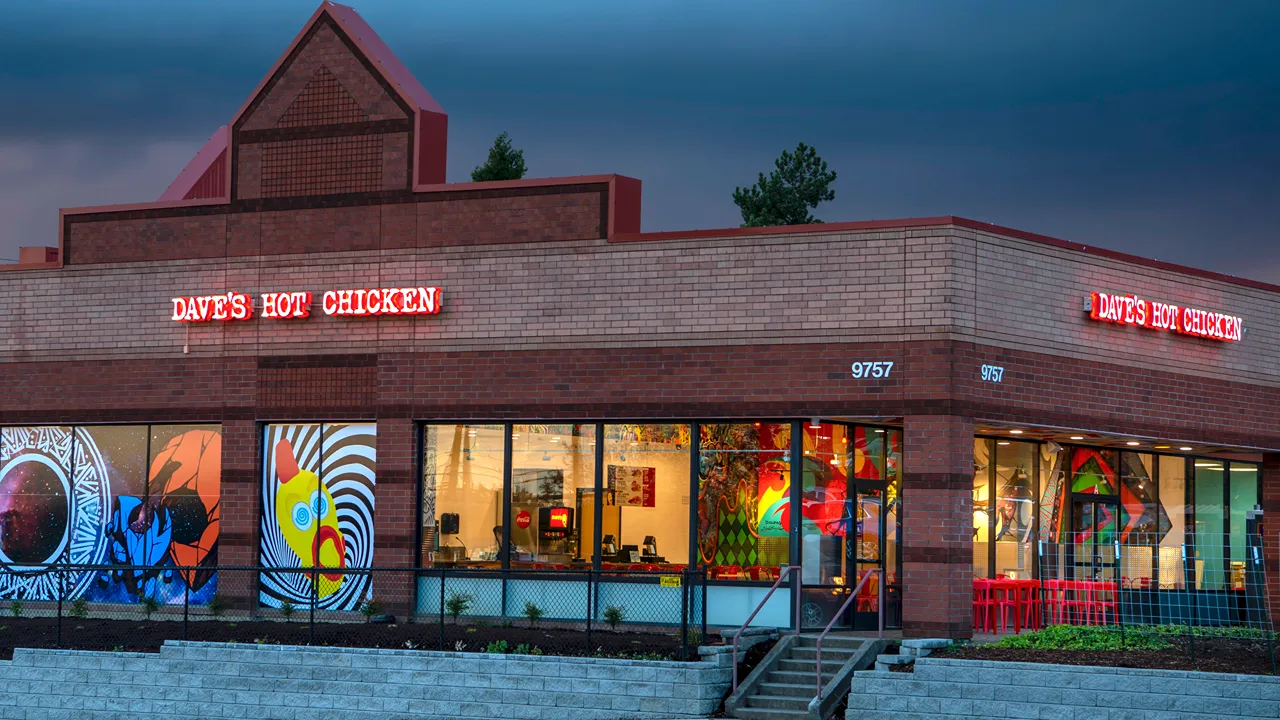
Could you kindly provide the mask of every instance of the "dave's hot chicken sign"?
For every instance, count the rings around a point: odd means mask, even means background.
[[[1157,330],[1173,331],[1187,335],[1228,342],[1237,342],[1243,338],[1243,318],[1227,314],[1147,300],[1136,296],[1094,292],[1089,297],[1088,311],[1090,319],[1124,325],[1132,325]]]
[[[179,322],[197,322],[247,320],[253,317],[256,308],[264,319],[291,319],[306,318],[311,315],[313,296],[311,292],[267,292],[260,295],[257,302],[249,295],[233,291],[222,295],[178,297],[172,299],[173,311],[172,320]],[[411,287],[338,290],[328,290],[321,296],[320,307],[325,315],[354,317],[384,315],[415,315],[438,314],[442,303],[441,289],[434,287]]]

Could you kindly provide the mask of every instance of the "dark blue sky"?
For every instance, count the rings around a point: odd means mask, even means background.
[[[1280,282],[1280,40],[1280,3],[1273,0],[991,1],[834,0],[759,1],[601,0],[368,0],[354,5],[450,114],[449,179],[464,180],[498,131],[509,130],[535,176],[618,172],[643,179],[646,231],[733,226],[741,222],[729,195],[798,141],[812,143],[839,174],[835,199],[816,212],[828,221],[953,214],[1248,277]],[[315,1],[51,1],[8,8],[0,36],[0,257],[11,257],[17,245],[53,244],[58,206],[154,200],[211,132],[228,119],[316,7]]]

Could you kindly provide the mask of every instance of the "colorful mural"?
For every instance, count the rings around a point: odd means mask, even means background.
[[[208,603],[216,590],[221,461],[221,431],[219,426],[181,426],[11,427],[0,429],[0,563],[8,571],[0,575],[0,598],[43,600],[74,599],[108,602],[137,602],[146,597],[165,603]],[[70,572],[50,573],[50,564],[71,565]]]
[[[351,611],[372,596],[372,581],[368,575],[339,572],[346,567],[370,567],[373,563],[374,487],[376,482],[376,426],[371,423],[268,425],[264,437],[263,508],[261,520],[261,563],[264,567],[297,570],[316,568],[315,572],[263,572],[259,600],[263,606],[279,607],[286,602],[303,607],[315,600],[319,609]]]

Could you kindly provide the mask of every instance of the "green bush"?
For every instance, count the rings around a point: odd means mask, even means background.
[[[544,615],[544,611],[531,601],[527,601],[522,611],[522,613],[529,621],[531,625],[536,625],[543,616]]]
[[[67,615],[73,618],[82,619],[87,618],[89,614],[87,600],[82,597],[73,601]]]
[[[459,593],[455,591],[450,593],[445,603],[445,610],[456,623],[461,615],[471,608],[474,598],[468,594]]]
[[[281,615],[287,623],[296,612],[296,608],[294,604],[288,601],[283,601],[279,610]]]
[[[526,643],[521,643],[514,649],[514,654],[523,655],[533,655],[538,656],[543,655],[543,651],[538,647],[530,645]]]
[[[358,610],[365,618],[369,623],[374,615],[380,614],[381,608],[379,604],[372,598],[361,603]]]
[[[214,617],[221,617],[225,612],[228,606],[227,601],[221,595],[215,594],[207,604],[207,608],[210,615]]]
[[[485,652],[493,654],[505,654],[510,653],[508,643],[504,640],[499,640],[488,643]]]
[[[1095,626],[1053,625],[1044,629],[1006,637],[984,647],[1050,650],[1074,650],[1095,651],[1118,650],[1162,650],[1174,646],[1155,633],[1142,632],[1135,629],[1123,632],[1117,627]]]
[[[625,606],[609,605],[605,609],[602,615],[603,619],[612,629],[616,630],[617,626],[625,621]]]
[[[148,596],[142,599],[141,603],[143,611],[149,621],[151,617],[161,606],[160,602],[153,597]]]
[[[13,600],[10,605],[10,609],[11,615],[15,618],[23,617],[24,605],[20,600]]]

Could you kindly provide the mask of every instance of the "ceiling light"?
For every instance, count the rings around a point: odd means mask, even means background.
[[[1152,447],[1155,449],[1170,449],[1170,445],[1156,445]]]
[[[1082,436],[1071,436],[1070,439],[1076,441],[1082,440],[1085,438]]]
[[[1005,446],[1010,445],[1010,441],[999,441],[997,444],[1001,446]]]
[[[833,457],[830,461],[829,461],[831,465],[836,466],[840,465],[838,459]]]
[[[1178,449],[1181,451],[1188,452],[1193,450],[1193,448],[1189,446],[1183,446]]]
[[[878,433],[883,433],[886,432],[882,429],[875,429],[875,432]]]
[[[1126,445],[1131,446],[1137,446],[1141,444],[1137,441],[1128,441],[1127,440]]]
[[[1023,430],[1018,430],[1014,429],[1016,430],[1009,430],[1010,434],[1014,435],[1018,435],[1023,434]]]
[[[1219,470],[1224,468],[1222,464],[1209,461],[1198,461],[1194,463],[1194,466],[1198,468],[1217,469]]]

